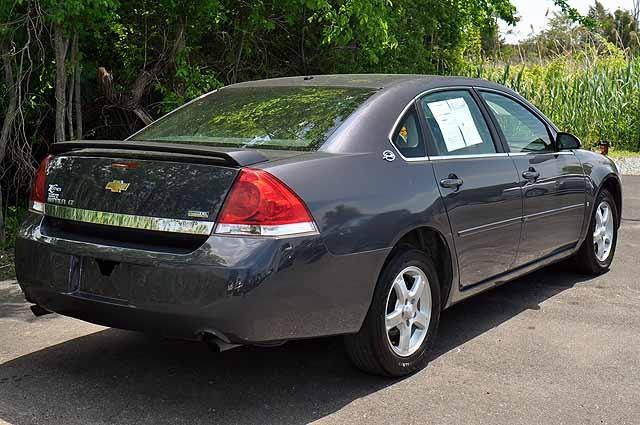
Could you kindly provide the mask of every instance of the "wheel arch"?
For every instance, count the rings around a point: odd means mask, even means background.
[[[617,223],[618,227],[620,226],[622,213],[622,186],[618,176],[612,173],[604,177],[602,181],[598,190],[598,194],[603,190],[607,190],[613,197],[616,205],[617,217]]]
[[[404,247],[411,247],[422,251],[431,258],[435,266],[441,290],[441,305],[443,309],[447,304],[453,284],[454,274],[454,257],[446,238],[441,232],[434,228],[429,226],[420,226],[407,231],[396,240],[383,265],[380,271],[381,274],[387,264],[390,260],[398,251]]]

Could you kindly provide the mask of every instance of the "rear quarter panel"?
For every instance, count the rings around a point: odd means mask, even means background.
[[[447,216],[436,185],[431,162],[424,161],[410,163],[398,158],[393,162],[384,161],[380,152],[365,154],[313,154],[291,161],[271,166],[268,170],[289,185],[307,203],[328,249],[333,255],[344,255],[382,249],[390,249],[407,232],[422,226],[433,228],[449,239],[450,231]]]

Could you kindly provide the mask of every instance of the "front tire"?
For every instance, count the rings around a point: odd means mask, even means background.
[[[610,193],[606,190],[602,190],[596,199],[587,235],[575,258],[575,262],[578,271],[588,274],[597,275],[606,272],[609,268],[614,256],[617,241],[618,225],[618,214],[614,200]]]
[[[440,288],[436,271],[431,259],[421,251],[414,249],[405,249],[395,254],[384,268],[377,283],[371,306],[360,331],[356,335],[345,336],[345,344],[348,355],[356,366],[366,372],[379,375],[396,377],[410,374],[424,367],[429,361],[428,355],[436,336],[441,308]]]

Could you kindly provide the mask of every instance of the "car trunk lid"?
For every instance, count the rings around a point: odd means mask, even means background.
[[[46,178],[46,198],[45,215],[61,219],[113,226],[182,233],[209,234],[219,210],[241,167],[293,155],[297,153],[266,154],[258,150],[209,148],[205,146],[175,145],[164,143],[91,141],[56,143],[53,150],[56,155],[50,162]]]

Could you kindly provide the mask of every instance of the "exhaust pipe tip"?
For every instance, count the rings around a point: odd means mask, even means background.
[[[235,348],[239,347],[243,344],[233,344],[229,342],[224,340],[214,332],[206,331],[202,333],[202,340],[206,343],[210,350],[216,353],[219,353]]]
[[[51,311],[47,310],[41,306],[37,304],[35,304],[30,306],[30,308],[34,316],[38,317],[52,313]]]

